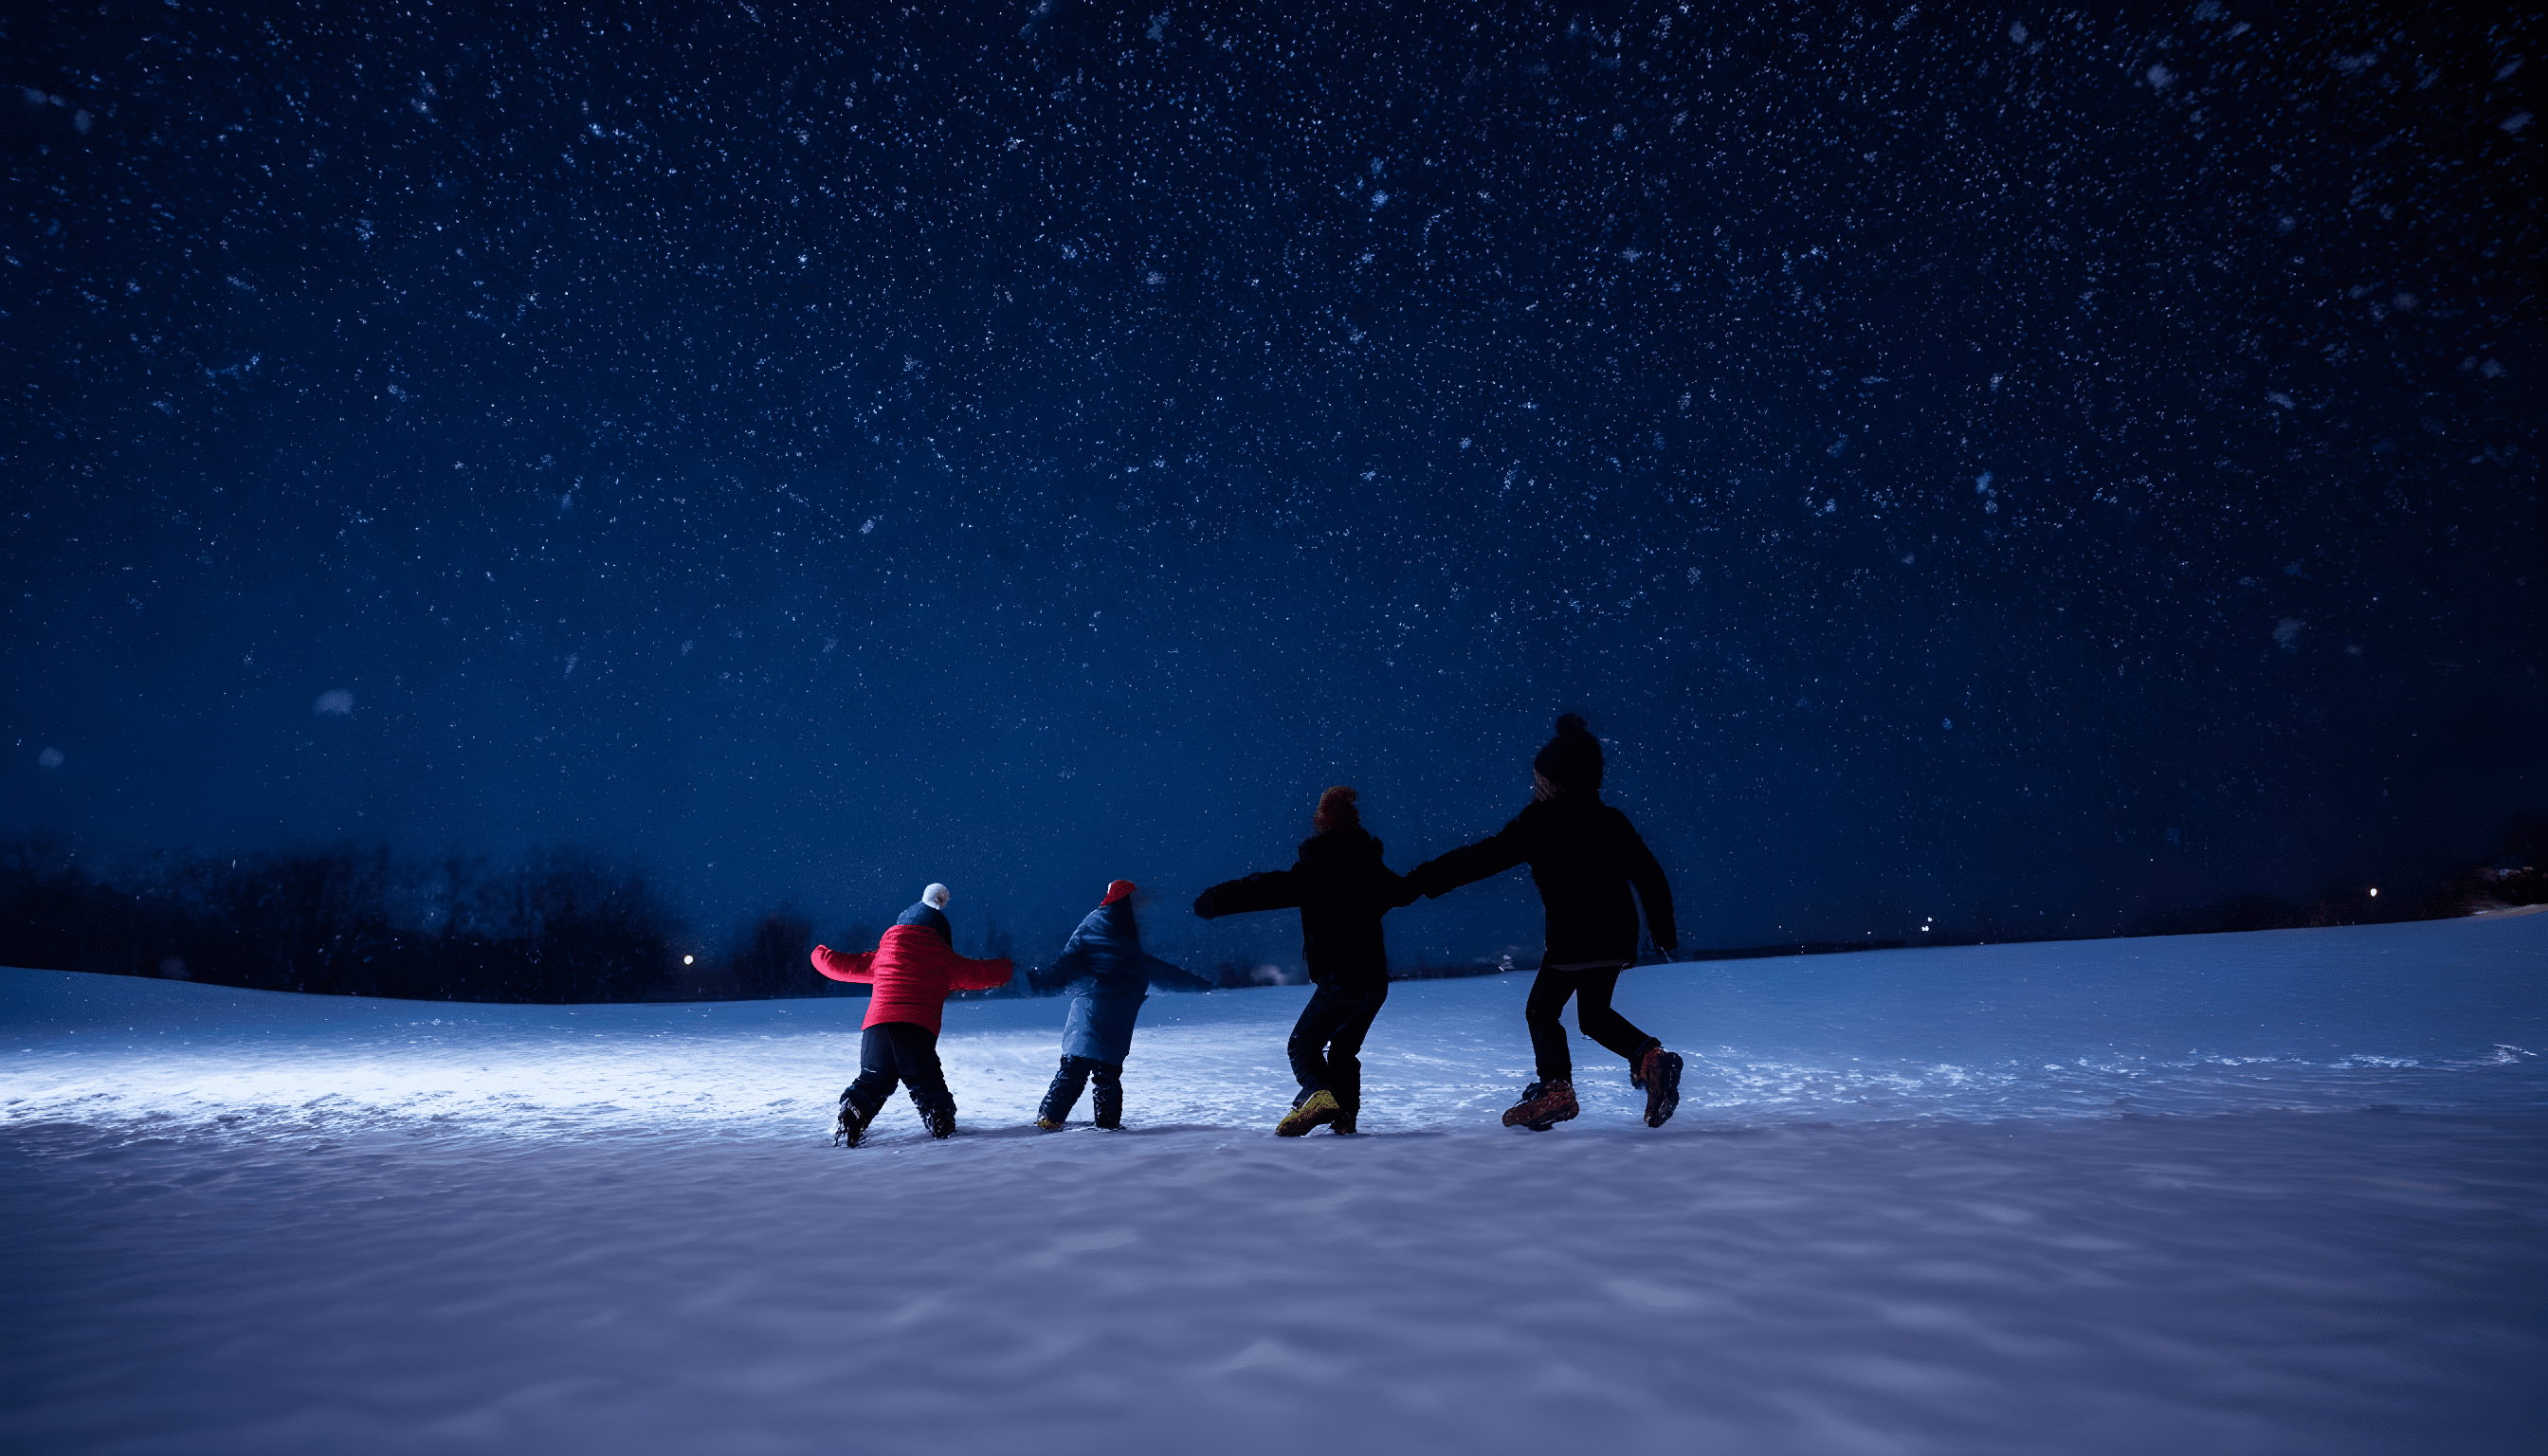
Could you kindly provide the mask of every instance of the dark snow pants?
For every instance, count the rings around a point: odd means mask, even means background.
[[[1348,1118],[1359,1108],[1360,1076],[1359,1048],[1388,995],[1387,983],[1368,988],[1320,984],[1298,1019],[1287,1044],[1287,1056],[1301,1088],[1292,1105],[1298,1106],[1317,1090],[1330,1091]]]
[[[1041,1120],[1063,1121],[1075,1105],[1085,1085],[1093,1079],[1092,1109],[1097,1127],[1110,1129],[1120,1127],[1123,1103],[1121,1064],[1104,1062],[1082,1056],[1064,1055],[1038,1113]]]
[[[900,1083],[908,1089],[912,1102],[925,1116],[940,1107],[952,1115],[956,1104],[947,1086],[937,1049],[938,1033],[913,1023],[893,1022],[864,1028],[862,1042],[860,1074],[844,1093],[844,1099],[857,1108],[862,1121],[871,1120]]]
[[[1543,964],[1527,997],[1525,1012],[1539,1081],[1572,1080],[1571,1055],[1560,1014],[1570,996],[1576,1001],[1578,1024],[1584,1035],[1632,1063],[1647,1047],[1660,1044],[1611,1008],[1610,1001],[1623,965],[1562,971]]]

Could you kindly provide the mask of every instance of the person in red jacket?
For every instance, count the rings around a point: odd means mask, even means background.
[[[932,1137],[944,1139],[954,1133],[956,1105],[947,1086],[937,1049],[945,999],[954,990],[988,990],[1007,984],[1014,971],[1009,958],[974,959],[957,956],[952,948],[952,930],[944,909],[952,896],[946,885],[933,883],[883,936],[875,953],[842,954],[818,944],[810,958],[820,974],[835,980],[873,983],[874,992],[863,1023],[860,1075],[840,1096],[835,1144],[854,1147],[898,1083],[907,1088]]]

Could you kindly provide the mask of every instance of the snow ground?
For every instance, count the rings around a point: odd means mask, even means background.
[[[854,1059],[859,1001],[550,1008],[357,1001],[25,970],[0,970],[0,1447],[31,1452],[1569,1452],[1628,1441],[1732,1453],[2526,1451],[2548,1407],[2548,915],[2337,930],[1928,951],[1645,968],[1622,983],[1621,1009],[1691,1055],[1682,1116],[1660,1132],[1638,1126],[1616,1061],[1579,1041],[1586,1116],[1544,1137],[1494,1124],[1527,1073],[1519,977],[1399,985],[1368,1047],[1366,1137],[1272,1139],[1289,1089],[1279,1044],[1305,988],[1153,998],[1134,1046],[1125,1133],[1025,1127],[1056,1051],[1061,1001],[958,1003],[942,1047],[963,1111],[956,1139],[932,1143],[899,1098],[864,1147],[830,1149],[822,1131]]]

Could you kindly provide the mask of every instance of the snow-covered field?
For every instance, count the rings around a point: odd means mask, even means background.
[[[556,1008],[367,1002],[24,970],[0,970],[0,1447],[13,1452],[1018,1452],[2437,1453],[2535,1450],[2548,1388],[2548,915],[2320,931],[1929,951],[1646,968],[1623,981],[1620,1007],[1691,1056],[1681,1118],[1644,1130],[1616,1063],[1579,1041],[1586,1116],[1544,1137],[1499,1129],[1494,1116],[1527,1077],[1520,977],[1400,985],[1371,1039],[1363,1138],[1271,1138],[1289,1092],[1280,1044],[1305,988],[1152,999],[1127,1074],[1128,1130],[1026,1128],[1057,1048],[1060,1000],[955,1005],[943,1048],[962,1112],[956,1139],[932,1143],[899,1098],[860,1149],[829,1148],[823,1130],[853,1063],[859,1001]]]

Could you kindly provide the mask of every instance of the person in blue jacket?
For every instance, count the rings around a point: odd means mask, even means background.
[[[1083,919],[1054,962],[1051,971],[1065,977],[1070,1003],[1064,1025],[1061,1063],[1039,1110],[1036,1127],[1046,1131],[1059,1130],[1089,1081],[1095,1083],[1092,1100],[1095,1127],[1111,1130],[1121,1128],[1123,1103],[1121,1076],[1138,1015],[1154,975],[1183,976],[1182,969],[1143,952],[1131,898],[1138,888],[1131,880],[1110,881],[1101,904]]]

